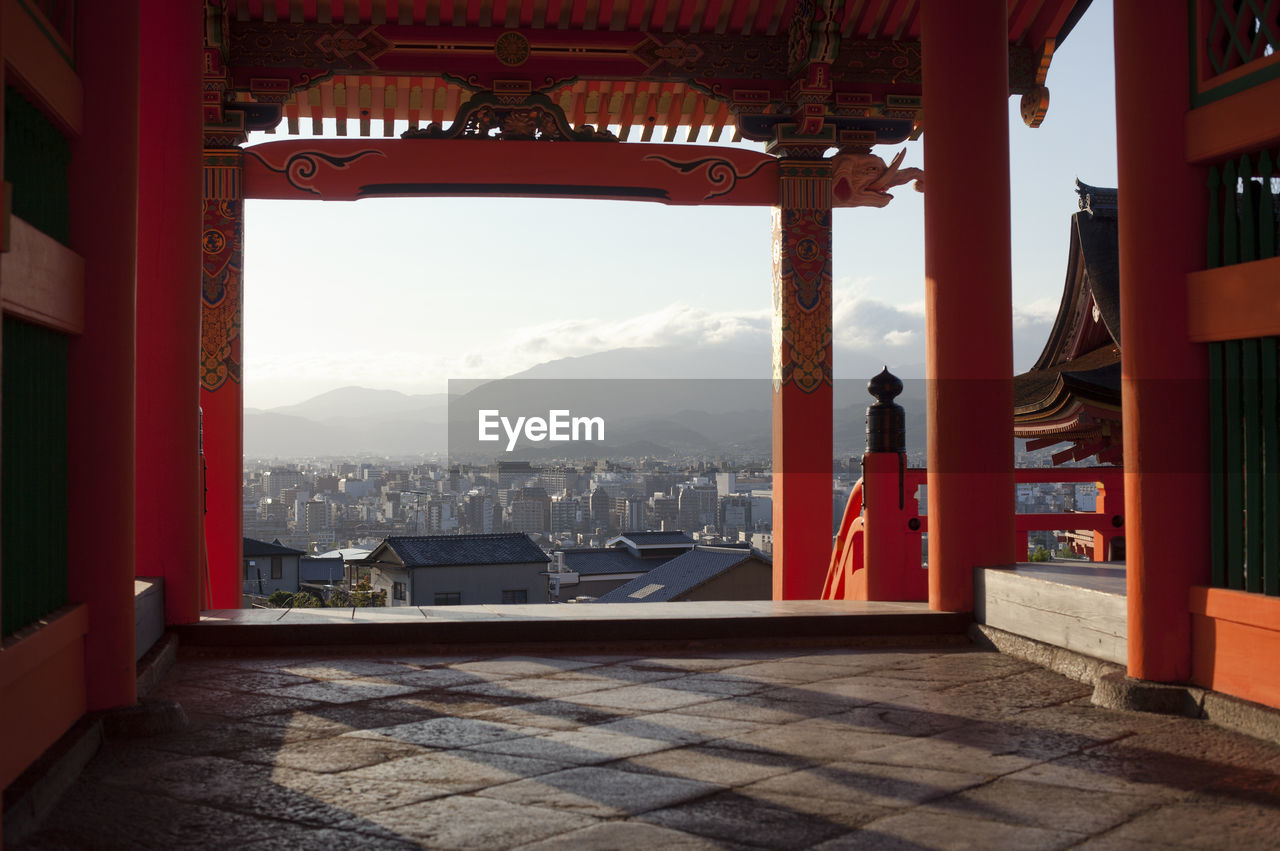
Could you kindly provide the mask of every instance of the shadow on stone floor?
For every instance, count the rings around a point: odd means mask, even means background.
[[[1088,688],[1000,654],[979,651],[868,650],[643,657],[578,655],[184,660],[164,683],[159,696],[182,701],[193,721],[189,729],[148,739],[108,743],[43,828],[21,847],[418,847],[509,847],[546,841],[613,843],[622,835],[691,847],[948,847],[961,837],[993,847],[1060,847],[1131,828],[1150,812],[1213,806],[1255,810],[1254,821],[1270,825],[1280,811],[1280,748],[1184,719],[1119,714],[1079,704]]]

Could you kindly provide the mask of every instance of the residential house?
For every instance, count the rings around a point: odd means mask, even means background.
[[[418,536],[392,536],[377,546],[361,564],[370,568],[372,589],[387,591],[388,606],[416,606],[525,603],[546,601],[546,582],[543,575],[550,559],[527,535],[520,533]]]

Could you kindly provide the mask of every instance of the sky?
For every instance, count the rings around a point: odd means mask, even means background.
[[[749,352],[750,370],[768,375],[772,281],[770,209],[757,207],[677,207],[651,203],[528,199],[423,199],[365,199],[357,202],[248,201],[245,212],[244,398],[247,408],[268,408],[294,404],[334,388],[351,385],[413,393],[445,392],[448,379],[500,378],[545,361],[623,347],[679,345],[690,349],[692,362],[725,363],[724,352]],[[1070,215],[1077,210],[1074,180],[1105,187],[1116,184],[1111,0],[1096,0],[1052,60],[1048,78],[1051,105],[1040,129],[1023,125],[1017,96],[1009,101],[1012,201],[1012,260],[1016,369],[1027,369],[1038,355],[1061,298],[1067,259]],[[833,217],[835,377],[860,378],[841,369],[851,353],[870,355],[908,373],[924,361],[923,197],[904,185],[886,208],[837,209]],[[905,146],[905,166],[922,167],[922,141],[875,148],[886,161]],[[974,185],[974,214],[982,214],[983,186]],[[283,137],[253,133],[251,144]],[[720,378],[745,375],[687,374],[680,377]]]

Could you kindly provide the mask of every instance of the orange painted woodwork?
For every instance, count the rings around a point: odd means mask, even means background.
[[[867,453],[862,457],[864,514],[864,545],[863,568],[855,574],[850,599],[885,601],[920,601],[928,599],[928,572],[921,567],[921,538],[919,525],[912,531],[909,522],[917,517],[916,484],[901,466],[901,457],[895,453]]]
[[[675,205],[775,205],[778,197],[777,159],[758,152],[723,147],[601,142],[553,143],[526,141],[489,141],[470,139],[398,139],[390,140],[282,140],[244,148],[244,198],[352,200],[369,197],[430,196],[586,198],[647,201]]]
[[[1188,595],[1191,622],[1192,644],[1192,662],[1190,682],[1270,706],[1280,706],[1280,599],[1234,590],[1193,586]]]
[[[831,558],[829,562],[827,578],[824,583],[822,599],[846,599],[846,564],[856,557],[857,567],[861,567],[862,549],[861,544],[862,516],[862,478],[854,484],[845,507],[840,526],[833,543]]]
[[[925,270],[926,278],[929,564],[929,603],[936,610],[973,611],[973,568],[1014,563],[1013,386],[1008,131],[1007,9],[1004,0],[922,0],[920,11],[923,53],[924,123],[924,171],[929,177],[925,200]],[[980,211],[975,209],[974,186],[982,186]]]
[[[139,12],[137,4],[77,3],[77,32],[94,34],[78,46],[77,66],[84,84],[84,135],[74,142],[69,170],[71,246],[85,261],[84,332],[70,341],[68,393],[68,509],[69,513],[68,584],[70,602],[88,605],[88,631],[84,650],[89,710],[133,704],[136,699],[134,640],[135,488],[135,322],[138,167],[138,62]]]
[[[773,481],[773,555],[774,599],[818,599],[822,593],[832,547],[833,434],[831,226],[831,168],[829,161],[784,161],[779,165],[778,205],[774,210],[774,306],[772,435]]]
[[[1236,264],[1186,274],[1188,335],[1192,341],[1202,342],[1242,339],[1280,334],[1280,257]]]
[[[237,608],[241,606],[242,533],[243,407],[241,337],[243,305],[242,276],[243,231],[241,190],[241,154],[237,148],[204,152],[203,255],[201,292],[200,385],[203,449],[206,470],[204,530],[209,570],[209,604],[211,608]]]
[[[1280,143],[1280,111],[1274,107],[1280,100],[1280,79],[1262,83],[1225,98],[1187,112],[1185,118],[1186,160],[1192,163],[1207,164]],[[1280,56],[1273,56],[1271,61],[1280,61]]]
[[[140,68],[148,106],[141,116],[140,159],[148,166],[140,172],[139,219],[147,224],[138,234],[137,357],[143,367],[138,375],[136,410],[136,540],[153,544],[145,558],[138,559],[138,575],[163,575],[166,623],[188,623],[199,619],[201,566],[203,562],[203,482],[197,447],[199,428],[199,385],[192,380],[199,363],[201,318],[201,92],[203,16],[198,5],[158,0],[143,1]]]
[[[1207,583],[1209,575],[1207,444],[1207,351],[1188,339],[1187,298],[1175,288],[1204,263],[1206,231],[1205,169],[1188,166],[1180,148],[1167,142],[1181,135],[1189,99],[1187,53],[1167,46],[1188,44],[1187,15],[1171,15],[1160,0],[1129,0],[1114,9],[1119,197],[1118,237],[1123,353],[1122,374],[1127,553],[1128,675],[1155,681],[1184,681],[1191,673],[1191,634],[1187,603],[1190,586]]]
[[[0,725],[4,745],[0,749],[0,788],[7,786],[73,725],[86,710],[85,675],[85,635],[88,625],[87,606],[79,605],[51,614],[43,625],[23,633],[22,638],[8,645],[0,655],[0,691],[5,697],[0,703]]]

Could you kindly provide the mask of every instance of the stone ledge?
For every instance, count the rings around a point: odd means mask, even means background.
[[[978,645],[1039,665],[1076,681],[1097,687],[1098,680],[1107,675],[1117,673],[1123,674],[1124,669],[1119,665],[982,624],[975,623],[970,626],[969,637]]]
[[[1204,720],[1221,727],[1280,745],[1280,710],[1229,695],[1189,685],[1156,683],[1129,678],[1120,666],[980,624],[972,624],[969,636],[977,644],[1033,663],[1094,687],[1093,704],[1107,709],[1174,715]]]
[[[137,692],[139,699],[149,693],[162,679],[177,659],[178,639],[173,632],[165,632],[136,664]]]

